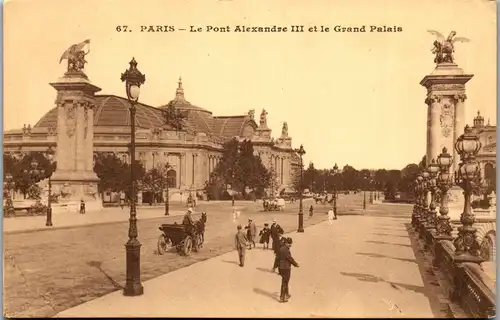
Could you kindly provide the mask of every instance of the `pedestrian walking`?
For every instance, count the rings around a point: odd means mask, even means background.
[[[280,302],[287,302],[291,297],[289,290],[289,283],[291,276],[291,265],[296,266],[294,267],[299,267],[298,263],[294,259],[291,254],[290,249],[293,242],[291,238],[286,238],[283,245],[280,250],[279,269],[279,273],[282,278],[280,297]]]
[[[237,232],[235,236],[235,246],[238,253],[239,261],[239,266],[242,267],[244,266],[245,254],[247,242],[247,238],[245,234],[242,230],[242,226],[238,224],[237,228]]]
[[[312,204],[309,209],[309,216],[312,217],[313,215],[313,213],[314,209]]]
[[[252,220],[253,219],[248,219],[249,223],[248,222],[249,230],[249,245],[251,250],[253,244],[254,249],[256,246],[255,240],[257,233],[257,228],[255,224]]]
[[[330,208],[330,210],[328,212],[328,217],[329,225],[332,225],[333,224],[334,216],[334,212],[332,208]]]
[[[82,199],[81,198],[80,205],[80,214],[85,214],[86,210],[85,205],[85,201]]]
[[[263,249],[267,250],[269,247],[270,236],[271,232],[269,228],[269,224],[265,222],[264,227],[260,232],[259,234],[260,238],[260,243],[263,244]]]

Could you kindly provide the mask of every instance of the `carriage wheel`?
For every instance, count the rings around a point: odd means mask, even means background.
[[[183,252],[183,253],[185,256],[189,256],[193,247],[193,241],[191,237],[189,236],[187,236],[184,241]]]
[[[172,246],[171,240],[169,238],[165,238],[165,236],[161,235],[160,235],[158,239],[157,247],[158,251],[159,254],[162,255],[169,250]]]
[[[198,242],[200,248],[201,247],[203,246],[204,238],[203,240],[203,236],[200,232],[200,234],[198,234],[198,240],[199,238]]]

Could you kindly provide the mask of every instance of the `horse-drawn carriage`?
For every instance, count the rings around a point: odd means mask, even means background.
[[[265,199],[263,202],[263,207],[264,211],[283,211],[285,207],[285,200],[283,199],[277,199],[273,200],[269,199]]]
[[[162,255],[173,247],[175,247],[178,253],[188,256],[193,251],[197,253],[203,244],[204,238],[205,224],[207,220],[207,216],[204,211],[200,220],[196,221],[194,225],[178,224],[177,223],[171,224],[163,224],[158,228],[163,234],[159,236],[157,246],[158,254]]]

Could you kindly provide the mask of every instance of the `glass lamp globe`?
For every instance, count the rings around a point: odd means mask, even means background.
[[[127,93],[129,98],[133,101],[137,101],[139,97],[140,92],[140,88],[138,85],[134,84],[129,84],[131,85],[128,85]]]
[[[432,175],[436,174],[439,170],[439,166],[433,158],[428,168],[428,170]]]
[[[425,169],[422,173],[422,177],[425,179],[429,178],[429,172],[426,170]]]

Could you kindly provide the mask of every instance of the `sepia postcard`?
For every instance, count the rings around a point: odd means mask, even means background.
[[[3,313],[6,318],[141,317],[364,318],[492,318],[496,317],[497,2],[484,0],[59,0],[13,0],[3,3]]]

